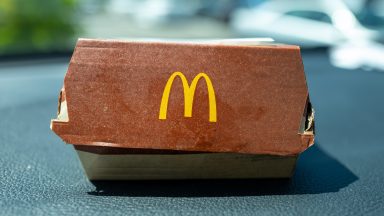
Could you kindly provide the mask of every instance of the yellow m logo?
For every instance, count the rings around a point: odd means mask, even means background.
[[[192,111],[194,95],[196,88],[198,82],[200,78],[204,78],[207,86],[208,91],[209,103],[209,122],[217,122],[216,105],[216,101],[214,89],[211,81],[207,74],[203,73],[199,73],[192,81],[191,85],[189,85],[187,80],[185,76],[180,72],[174,72],[170,77],[167,82],[163,92],[160,108],[159,115],[159,119],[163,120],[166,119],[168,102],[169,96],[173,82],[176,77],[180,77],[183,86],[184,92],[184,117],[192,117]]]

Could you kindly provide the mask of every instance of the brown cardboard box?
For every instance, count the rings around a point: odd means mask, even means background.
[[[309,98],[299,47],[257,41],[241,43],[234,41],[186,42],[93,40],[79,39],[68,68],[59,100],[58,118],[51,121],[51,129],[66,142],[75,145],[88,177],[93,180],[102,179],[180,179],[203,178],[252,178],[289,177],[293,172],[297,155],[314,143],[314,117]]]

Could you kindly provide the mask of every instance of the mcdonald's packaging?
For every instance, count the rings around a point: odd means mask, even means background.
[[[88,177],[92,180],[171,179],[246,178],[284,178],[292,175],[298,155],[314,143],[314,114],[310,101],[299,46],[276,44],[268,40],[230,40],[185,42],[181,41],[135,41],[79,39],[70,62],[64,81],[64,86],[60,92],[57,118],[51,121],[51,129],[67,143],[74,145]]]

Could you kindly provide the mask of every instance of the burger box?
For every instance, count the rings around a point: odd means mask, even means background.
[[[314,112],[311,106],[299,46],[277,44],[267,39],[245,39],[193,41],[137,40],[111,40],[79,39],[72,55],[59,98],[57,118],[51,121],[51,129],[67,143],[74,145],[89,180],[139,180],[162,179],[223,179],[246,178],[289,178],[293,173],[298,155],[314,143]]]

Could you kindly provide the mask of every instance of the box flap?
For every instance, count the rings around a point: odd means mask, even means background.
[[[102,146],[128,148],[215,152],[227,152],[257,154],[294,155],[304,151],[313,141],[313,134],[310,127],[301,133],[303,110],[307,110],[308,92],[299,47],[287,45],[263,44],[250,46],[242,44],[157,42],[135,41],[93,40],[79,39],[68,68],[60,98],[58,118],[51,122],[51,129],[66,142],[77,145]],[[310,126],[310,118],[306,119],[304,125]]]

